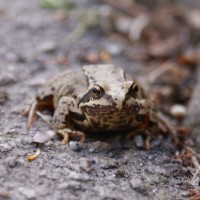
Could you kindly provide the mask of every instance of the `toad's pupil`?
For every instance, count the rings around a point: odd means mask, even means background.
[[[132,90],[133,93],[137,93],[138,91],[138,86],[134,86],[133,85]]]
[[[96,94],[100,92],[99,91],[97,88],[93,88],[92,91],[95,95]]]

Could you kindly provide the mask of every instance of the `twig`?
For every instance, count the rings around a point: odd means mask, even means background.
[[[183,147],[187,148],[185,149],[189,151],[194,155],[200,160],[200,155],[195,152],[191,147],[185,146]]]
[[[148,83],[152,84],[161,76],[167,72],[171,69],[173,68],[173,64],[169,62],[164,62],[166,63],[162,64],[163,65],[159,67],[159,69],[154,70],[151,72],[147,81],[148,81]]]
[[[121,1],[119,1],[103,0],[103,2],[109,5],[123,13],[132,17],[136,17],[135,16],[140,14],[143,13],[148,13],[148,10],[144,7],[142,7],[142,6],[135,3],[134,2],[134,6],[131,7],[131,8],[130,10],[130,6],[127,8],[123,5],[124,4],[119,2]]]
[[[35,113],[40,117],[48,124],[53,128],[51,123],[49,119],[40,112],[38,111]]]
[[[194,186],[196,182],[199,182],[199,175],[198,177],[200,170],[200,165],[196,157],[194,156],[193,155],[191,159],[192,161],[192,162],[196,168],[195,170],[195,174],[194,172],[192,179],[191,180],[191,182]]]

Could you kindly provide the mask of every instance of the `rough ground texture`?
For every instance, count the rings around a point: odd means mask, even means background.
[[[101,141],[88,138],[84,144],[73,141],[63,147],[60,143],[60,138],[50,141],[43,145],[32,144],[32,138],[36,132],[44,132],[50,129],[46,123],[41,120],[36,122],[31,130],[26,129],[27,119],[22,115],[22,111],[26,104],[27,100],[33,96],[37,88],[56,73],[71,67],[83,64],[76,58],[83,48],[92,51],[103,48],[108,44],[112,44],[112,40],[102,35],[97,29],[86,34],[76,43],[69,45],[65,43],[66,36],[70,33],[73,27],[65,25],[66,21],[58,20],[59,14],[52,10],[45,10],[40,7],[38,1],[32,0],[24,0],[10,1],[0,0],[0,97],[0,199],[79,199],[93,199],[98,200],[124,199],[128,200],[137,199],[187,199],[188,190],[194,187],[190,184],[191,174],[181,164],[173,160],[176,151],[169,139],[161,140],[159,144],[148,151],[135,147],[137,139],[123,142],[111,138]],[[133,72],[138,67],[121,56],[116,56],[112,62]],[[39,147],[42,153],[34,162],[27,162],[27,155],[35,152]]]

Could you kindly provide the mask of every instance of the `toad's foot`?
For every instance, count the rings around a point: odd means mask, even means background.
[[[124,138],[126,140],[128,140],[134,136],[135,136],[139,134],[140,134],[142,135],[144,139],[144,143],[142,147],[147,150],[150,150],[151,148],[151,141],[156,137],[153,135],[147,130],[141,130],[139,131],[135,131],[135,132],[133,131],[126,134]]]
[[[72,137],[78,137],[76,136],[80,137],[80,142],[84,142],[85,140],[85,135],[84,133],[80,131],[76,131],[66,128],[64,129],[62,129],[56,130],[57,133],[63,137],[63,139],[61,143],[61,144],[65,145],[65,144],[69,143],[69,138]]]

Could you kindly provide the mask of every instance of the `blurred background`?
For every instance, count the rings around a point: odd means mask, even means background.
[[[84,64],[113,63],[117,66],[124,68],[142,81],[147,79],[151,81],[144,86],[151,90],[150,94],[152,99],[156,103],[157,107],[167,114],[176,118],[177,110],[181,112],[180,118],[185,117],[186,111],[186,107],[193,91],[195,82],[197,78],[196,74],[199,61],[200,49],[199,43],[200,41],[200,10],[198,6],[199,1],[176,0],[159,0],[151,1],[123,0],[82,1],[58,0],[44,0],[27,2],[22,0],[14,2],[1,0],[0,3],[0,21],[1,25],[0,36],[0,71],[0,85],[5,85],[23,80],[25,85],[32,85],[33,88],[37,87],[45,81],[46,77],[52,77],[52,75],[71,67],[79,66]],[[175,115],[173,106],[178,104],[178,107],[175,106]]]

